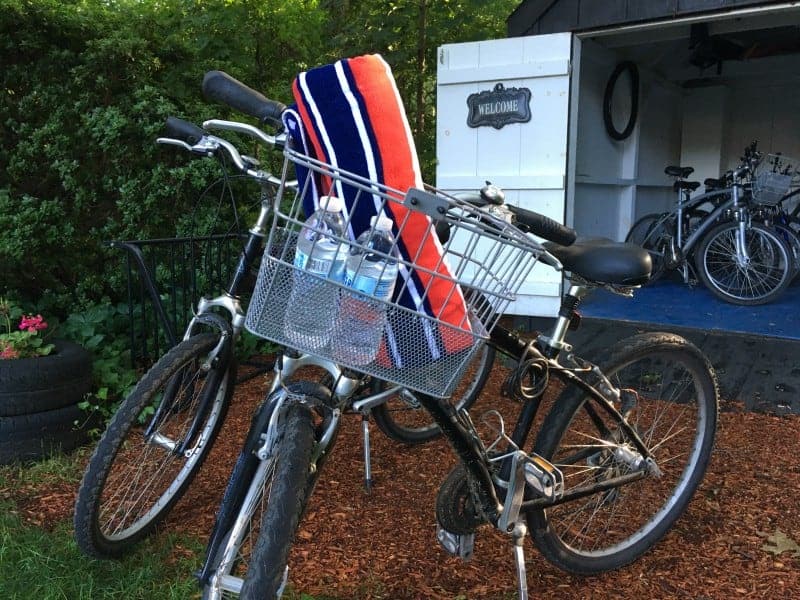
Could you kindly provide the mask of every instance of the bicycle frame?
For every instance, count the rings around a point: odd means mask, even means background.
[[[527,341],[499,325],[494,328],[487,342],[497,350],[514,359],[521,360],[532,357],[546,361],[547,369],[566,382],[576,385],[585,392],[590,400],[608,414],[632,440],[644,459],[650,459],[651,455],[637,433],[613,405],[619,394],[608,381],[603,379],[605,393],[583,379],[581,373],[601,374],[597,368],[585,361],[575,368],[563,366],[557,360],[562,350],[572,350],[564,341],[567,328],[574,315],[576,300],[588,293],[588,287],[573,285],[562,301],[563,315],[557,318],[550,337],[540,336],[532,341]],[[494,520],[499,519],[507,502],[497,498],[495,480],[488,467],[489,461],[485,447],[479,439],[466,411],[458,412],[448,403],[424,394],[417,394],[418,401],[432,416],[479,485],[486,512]],[[350,402],[363,379],[343,371],[331,361],[310,355],[285,355],[276,362],[276,372],[270,394],[280,390],[284,379],[289,377],[300,367],[314,365],[325,369],[333,379],[333,404],[341,407]],[[511,445],[516,449],[525,448],[545,390],[525,402],[510,439]],[[398,386],[353,402],[350,407],[360,412],[382,402],[402,386]],[[507,457],[499,468],[500,478],[507,477],[511,470],[511,457]],[[603,483],[603,487],[618,485],[624,478]],[[325,454],[328,444],[321,442],[322,447],[317,450],[317,455]],[[338,427],[338,414],[329,426]],[[332,435],[326,431],[322,439],[331,439]],[[587,409],[592,416],[594,408],[587,403]],[[594,486],[588,494],[604,488]],[[560,499],[542,505],[558,504]]]
[[[665,224],[670,221],[676,221],[675,238],[676,246],[681,252],[681,264],[687,255],[702,239],[706,232],[716,225],[719,217],[732,208],[736,213],[736,217],[739,224],[736,240],[736,247],[738,259],[744,261],[748,258],[745,240],[745,233],[748,222],[748,213],[745,205],[740,201],[742,184],[737,183],[728,188],[705,193],[693,198],[679,202],[677,209],[673,212],[664,214],[660,219],[656,221],[644,241],[647,242],[660,225]],[[720,196],[731,196],[721,203],[707,216],[700,223],[684,241],[683,236],[683,213],[687,210],[696,208]]]

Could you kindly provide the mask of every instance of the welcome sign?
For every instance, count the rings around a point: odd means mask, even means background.
[[[497,83],[493,90],[488,90],[470,95],[467,99],[467,103],[469,111],[467,122],[469,127],[474,128],[485,126],[489,126],[499,129],[510,123],[522,123],[530,121],[531,117],[530,103],[531,93],[528,88],[505,88],[502,83]]]

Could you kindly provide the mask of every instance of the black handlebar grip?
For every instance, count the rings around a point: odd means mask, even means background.
[[[531,211],[510,205],[506,205],[516,217],[517,221],[516,225],[520,230],[534,234],[563,246],[569,246],[574,242],[577,236],[576,232],[572,229],[542,214]]]
[[[254,90],[222,71],[209,71],[204,77],[202,85],[203,94],[208,98],[222,103],[258,119],[262,122],[271,124],[277,127],[281,127],[281,114],[287,109],[283,103],[267,99],[263,94]]]
[[[166,119],[165,130],[166,137],[181,140],[191,145],[197,144],[206,133],[201,127],[197,126],[190,122],[171,116]]]

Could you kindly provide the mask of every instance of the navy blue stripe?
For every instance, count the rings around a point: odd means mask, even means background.
[[[376,167],[377,179],[381,183],[385,181],[380,147],[372,125],[366,101],[350,66],[348,60],[343,61],[344,73],[363,118],[367,135]],[[423,311],[429,315],[433,315],[432,307],[427,296],[424,297],[422,306],[418,305],[416,300],[409,290],[407,285],[398,282],[395,289],[395,301],[401,305],[417,311]],[[432,327],[434,334],[433,338],[437,348],[442,355],[446,354],[446,350],[443,344],[437,327]],[[424,293],[425,289],[423,282],[415,270],[411,270],[411,279],[420,293]],[[400,239],[398,245],[404,259],[410,262],[414,258],[409,251],[404,241]],[[416,335],[423,336],[417,339],[426,339],[421,329]],[[404,364],[414,361],[407,361],[408,357],[404,357]],[[397,230],[395,225],[395,235]]]

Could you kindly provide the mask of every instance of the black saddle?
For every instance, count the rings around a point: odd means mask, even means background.
[[[665,169],[665,173],[670,176],[683,178],[687,177],[695,171],[692,167],[668,166]]]
[[[615,242],[605,238],[577,239],[571,246],[561,246],[549,241],[543,244],[548,251],[560,261],[566,270],[587,280],[598,283],[626,286],[635,286],[644,284],[649,280],[652,268],[651,255],[644,249],[636,244]]]
[[[675,181],[673,187],[674,191],[682,190],[686,190],[693,191],[700,187],[700,182],[692,181],[693,182],[685,181]]]

